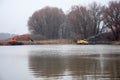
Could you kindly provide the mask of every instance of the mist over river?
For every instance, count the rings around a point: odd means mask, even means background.
[[[24,45],[20,46],[0,46],[0,80],[120,80],[120,46],[118,45]]]

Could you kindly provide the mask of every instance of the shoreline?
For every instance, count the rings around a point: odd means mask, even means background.
[[[60,40],[38,40],[40,41],[36,40],[32,42],[33,41],[16,41],[19,42],[23,43],[23,45],[40,45],[53,44],[74,44],[76,43],[72,40],[62,39],[63,40],[58,39]],[[7,43],[7,41],[0,41],[0,46],[5,45],[11,45]]]
[[[58,39],[54,40],[38,40],[40,41],[37,40],[32,42],[30,41],[16,41],[19,42],[23,43],[23,45],[41,45],[54,44],[70,44],[83,45],[97,45],[102,44],[105,45],[103,44],[108,45],[120,45],[120,41],[113,41],[108,44],[109,43],[102,43],[96,44],[98,43],[92,44],[91,43],[85,44],[78,44],[74,41],[69,39]],[[0,40],[0,46],[5,45],[11,45],[9,44],[8,44],[6,40]]]

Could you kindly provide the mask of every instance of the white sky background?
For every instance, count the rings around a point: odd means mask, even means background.
[[[101,5],[105,4],[105,5],[110,1],[112,1],[110,0],[0,0],[0,33],[4,32],[5,33],[20,34],[22,34],[29,33],[27,25],[27,22],[29,18],[35,11],[47,6],[54,7],[62,8],[62,10],[66,13],[69,9],[70,11],[71,6],[76,5],[82,5],[86,6],[91,3],[95,1],[98,3],[103,4]],[[113,1],[115,0],[112,0]]]

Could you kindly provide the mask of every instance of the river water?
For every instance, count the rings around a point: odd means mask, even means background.
[[[24,45],[22,46],[0,46],[0,80],[120,80],[120,46],[116,45],[32,45],[26,46],[28,45]]]

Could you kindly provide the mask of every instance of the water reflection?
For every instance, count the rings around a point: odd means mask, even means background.
[[[39,77],[44,76],[42,77],[46,76],[45,77],[57,76],[63,74],[64,70],[64,68],[65,68],[63,64],[63,60],[58,56],[53,56],[55,55],[51,56],[47,55],[49,56],[42,56],[30,55],[29,60],[30,68],[33,72],[36,77]]]
[[[69,80],[120,80],[120,55],[118,53],[104,54],[101,55],[101,54],[82,55],[72,55],[64,56],[56,54],[51,54],[51,51],[43,51],[45,52],[39,51],[31,51],[29,57],[29,68],[31,72],[32,70],[33,75],[37,78],[41,77],[46,78],[56,77],[58,79],[63,79],[65,75],[66,76],[70,76]]]

